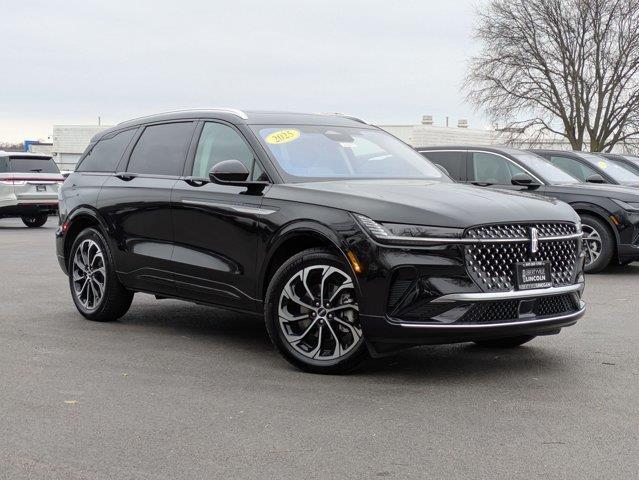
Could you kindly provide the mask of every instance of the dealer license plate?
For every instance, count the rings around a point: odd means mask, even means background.
[[[551,261],[532,261],[528,262],[520,262],[516,263],[517,281],[517,286],[519,290],[524,290],[544,288],[548,288],[552,286],[551,266]]]

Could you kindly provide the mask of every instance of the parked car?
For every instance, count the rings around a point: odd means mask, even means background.
[[[583,183],[543,158],[527,151],[503,147],[461,146],[419,148],[420,153],[433,162],[444,167],[454,179],[460,182],[515,191],[524,191],[561,200],[571,205],[580,216],[586,247],[585,272],[596,273],[602,271],[613,261],[624,264],[639,260],[639,191],[634,188],[608,184]]]
[[[609,161],[617,164],[629,170],[635,174],[639,176],[639,157],[631,155],[624,154],[602,153],[597,154],[605,158]]]
[[[128,310],[135,292],[147,292],[264,316],[271,341],[288,361],[305,370],[327,373],[349,370],[370,354],[382,355],[407,346],[471,341],[488,347],[513,347],[575,323],[584,311],[580,217],[564,202],[510,192],[484,191],[454,182],[407,145],[382,130],[353,118],[334,115],[292,114],[215,109],[162,114],[129,121],[97,134],[62,189],[56,249],[61,267],[68,275],[72,298],[79,312],[91,321],[115,320]]]
[[[581,181],[591,183],[604,183],[629,186],[632,187],[639,187],[639,174],[635,174],[629,169],[614,162],[609,161],[598,154],[584,152],[553,150],[542,150],[532,149],[531,152],[543,157],[550,161],[553,164]]]
[[[19,217],[27,227],[35,228],[43,226],[46,222],[49,215],[57,213],[58,201],[58,189],[64,180],[52,158],[47,156],[21,152],[8,152],[0,151],[0,218],[13,217]]]

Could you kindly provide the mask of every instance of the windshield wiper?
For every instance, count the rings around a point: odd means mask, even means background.
[[[40,168],[38,169],[31,169],[28,171],[33,172],[39,173],[42,172],[42,169]]]

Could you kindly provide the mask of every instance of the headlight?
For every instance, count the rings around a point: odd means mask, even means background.
[[[385,243],[417,245],[423,244],[454,243],[454,239],[460,239],[463,234],[463,229],[455,228],[392,223],[381,222],[377,222],[365,216],[356,213],[355,216],[359,222],[372,237],[381,242]]]
[[[618,205],[623,209],[630,212],[639,212],[639,203],[635,202],[626,202],[619,200],[615,199],[611,199],[612,201]]]

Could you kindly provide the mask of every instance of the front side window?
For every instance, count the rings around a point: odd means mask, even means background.
[[[49,157],[45,158],[29,157],[11,157],[9,163],[9,169],[11,172],[30,173],[60,173],[59,169],[53,159]]]
[[[131,154],[127,170],[133,173],[178,176],[182,174],[184,165],[193,130],[193,122],[181,122],[156,125],[146,127]]]
[[[135,133],[137,129],[131,129],[116,134],[107,138],[103,138],[93,146],[78,166],[76,170],[82,172],[82,171],[97,172],[115,172],[119,162]]]
[[[237,131],[231,127],[220,123],[208,122],[204,124],[196,152],[192,175],[199,178],[207,178],[212,167],[218,163],[227,160],[237,160],[243,163],[251,174],[249,178],[253,180],[268,180],[260,165],[256,160],[254,153]]]
[[[550,158],[551,163],[576,178],[585,183],[590,176],[598,174],[596,170],[583,164],[577,160],[567,157],[553,155]]]
[[[289,126],[275,125],[257,125],[252,128],[263,144],[271,153],[283,177],[292,182],[327,179],[388,178],[427,179],[446,182],[452,181],[434,165],[416,151],[387,133],[380,130],[368,128],[306,125]]]
[[[472,166],[470,170],[469,181],[482,183],[504,185],[511,185],[513,175],[521,173],[526,173],[524,170],[513,163],[502,157],[491,153],[477,152],[472,152]]]

